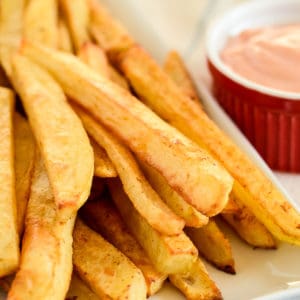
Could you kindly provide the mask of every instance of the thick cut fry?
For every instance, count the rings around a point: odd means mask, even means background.
[[[14,96],[11,90],[4,88],[0,88],[0,167],[0,214],[1,212],[0,221],[0,277],[7,275],[15,271],[18,266],[19,260],[19,239],[17,230],[17,226],[15,184],[14,157],[13,132],[13,122],[14,100]]]
[[[175,129],[163,121],[137,99],[124,89],[120,88],[109,80],[93,71],[74,57],[39,45],[29,44],[23,44],[23,52],[30,58],[49,70],[63,86],[64,91],[78,103],[90,111],[97,119],[101,121],[130,147],[141,159],[159,171],[166,179],[169,185],[181,195],[185,200],[196,208],[202,213],[209,216],[214,215],[221,211],[228,201],[228,195],[232,187],[232,178],[208,153],[192,142]],[[156,155],[161,152],[165,155]]]
[[[120,180],[109,180],[109,187],[113,200],[117,207],[122,217],[128,228],[143,248],[147,254],[156,269],[164,274],[174,274],[186,271],[191,267],[193,263],[197,258],[197,250],[187,236],[183,233],[176,236],[166,236],[161,234],[151,227],[142,216],[140,216],[133,206],[122,188]]]
[[[74,46],[77,52],[84,44],[90,40],[88,28],[89,27],[90,13],[89,5],[87,0],[60,0],[60,3],[68,24]]]
[[[186,67],[184,62],[180,56],[176,51],[170,51],[167,56],[163,67],[165,71],[168,75],[174,82],[182,91],[186,96],[200,104],[200,100],[198,95],[197,90],[189,72]]]
[[[147,295],[149,296],[155,294],[161,287],[167,276],[162,274],[155,270],[147,255],[135,239],[129,232],[124,222],[112,202],[107,199],[103,198],[99,201],[88,201],[83,208],[82,214],[83,218],[90,227],[101,234],[103,237],[111,243],[131,260],[142,272],[145,278],[147,289]]]
[[[169,235],[174,235],[182,232],[184,225],[184,221],[172,212],[161,199],[158,194],[154,191],[142,173],[131,152],[119,142],[117,138],[112,135],[91,117],[82,110],[76,108],[75,110],[81,119],[87,131],[94,139],[98,143],[104,148],[115,167],[121,180],[125,191],[136,210],[144,217],[151,226],[160,232]]]
[[[101,178],[106,178],[117,177],[117,172],[113,164],[109,158],[105,150],[96,143],[93,138],[90,138],[91,145],[93,149],[94,153],[94,175]]]
[[[125,49],[134,43],[133,39],[129,35],[126,29],[118,22],[112,18],[107,10],[101,5],[99,1],[95,0],[90,0],[90,4],[91,16],[89,29],[93,37],[105,51],[113,50],[115,49],[120,50]]]
[[[26,40],[35,41],[54,48],[58,47],[58,7],[57,0],[30,0],[26,6],[24,17],[24,36]]]
[[[72,278],[68,292],[65,300],[100,300],[100,298],[84,283],[76,273],[73,273]]]
[[[8,300],[20,300],[24,299],[39,300],[56,300],[60,299],[63,300],[67,292],[72,272],[72,233],[75,217],[73,216],[64,222],[56,208],[53,194],[51,190],[45,167],[39,154],[35,163],[35,167],[32,182],[30,198],[28,203],[24,235],[22,245],[21,263],[8,295]]]
[[[181,91],[150,57],[144,50],[137,46],[122,53],[117,61],[117,63],[136,91],[147,104],[164,119],[188,136],[189,138],[210,151],[212,155],[222,163],[235,179],[233,189],[233,193],[236,199],[250,209],[255,215],[268,229],[277,238],[284,241],[300,245],[300,214],[291,205],[285,197],[278,189],[255,165],[208,117],[201,108],[199,104],[185,96]]]
[[[43,156],[51,185],[53,190],[56,203],[59,208],[70,212],[74,212],[85,202],[88,197],[94,171],[94,165],[93,152],[87,135],[79,119],[71,108],[67,102],[62,90],[49,74],[30,61],[25,57],[17,55],[13,62],[13,67],[14,81],[16,88],[21,96],[31,126]]]
[[[15,113],[14,118],[14,134],[15,156],[15,162],[16,194],[17,216],[17,225],[19,236],[23,233],[25,215],[30,192],[31,178],[34,164],[35,152],[35,143],[33,135],[31,129],[27,120],[18,113]]]
[[[238,204],[240,210],[236,212],[228,213],[222,213],[223,218],[233,229],[240,237],[250,245],[254,247],[269,249],[277,249],[276,242],[273,237],[263,224],[259,222],[252,212],[247,208],[241,204]]]
[[[140,270],[125,256],[99,235],[84,224],[81,220],[77,219],[74,231],[74,243],[73,247],[74,251],[73,258],[74,267],[80,276],[101,299],[138,300],[146,299],[146,286],[144,278]]]
[[[193,207],[189,204],[175,191],[169,186],[164,177],[159,174],[155,169],[144,163],[140,162],[142,168],[146,176],[150,183],[160,196],[163,201],[179,216],[185,221],[186,226],[195,227],[201,227],[207,224],[209,220],[209,218],[199,212]]]
[[[58,49],[59,49],[66,52],[71,53],[73,52],[73,47],[71,38],[69,30],[66,24],[64,19],[60,18],[58,24]]]
[[[191,239],[200,252],[204,257],[218,268],[228,273],[235,274],[234,259],[233,259],[231,247],[228,239],[224,235],[217,225],[215,221],[211,219],[207,225],[201,228],[186,228],[185,231]]]
[[[120,86],[129,90],[129,87],[127,82],[109,63],[105,53],[100,47],[92,43],[85,43],[79,50],[78,56],[82,61],[93,69],[100,74],[108,78]]]
[[[25,3],[25,0],[1,0],[0,3],[0,60],[3,67],[8,77],[11,78],[11,58],[13,54],[19,46],[21,39],[22,35],[23,21],[23,15]]]
[[[190,270],[186,272],[178,274],[170,275],[169,278],[172,284],[178,288],[185,296],[187,300],[219,300],[223,299],[221,293],[215,284],[211,279],[208,274],[206,269],[199,257]]]

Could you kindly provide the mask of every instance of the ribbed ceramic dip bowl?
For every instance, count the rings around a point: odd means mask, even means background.
[[[218,101],[255,147],[272,169],[293,172],[300,172],[300,93],[290,92],[268,87],[245,78],[234,71],[221,59],[221,53],[230,38],[237,35],[245,30],[287,24],[300,24],[300,0],[259,0],[240,5],[219,19],[207,32],[207,57],[209,69],[213,80],[213,92]]]

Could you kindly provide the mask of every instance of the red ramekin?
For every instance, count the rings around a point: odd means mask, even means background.
[[[207,34],[207,57],[209,69],[213,80],[213,92],[217,100],[255,147],[271,168],[283,171],[300,172],[300,93],[291,93],[270,88],[257,84],[238,75],[223,63],[219,55],[229,37],[237,34],[246,29],[271,25],[300,23],[300,0],[256,0],[239,6],[219,19],[210,29]]]

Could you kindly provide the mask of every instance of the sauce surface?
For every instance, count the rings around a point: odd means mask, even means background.
[[[300,93],[300,24],[293,24],[289,25],[282,25],[245,30],[238,35],[229,39],[223,50],[221,51],[220,56],[224,63],[239,75],[258,84],[279,90]]]

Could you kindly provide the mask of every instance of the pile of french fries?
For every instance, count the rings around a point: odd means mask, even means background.
[[[221,270],[235,274],[235,265],[230,242],[221,230],[226,222],[243,241],[256,248],[276,249],[279,241],[300,245],[300,214],[292,207],[284,196],[235,144],[210,120],[201,104],[197,91],[181,58],[176,52],[169,53],[163,66],[159,66],[151,57],[99,2],[94,0],[1,0],[0,7],[0,193],[0,284],[8,293],[8,300],[111,299],[145,299],[159,291],[167,279],[189,299],[223,299],[220,291],[207,272],[202,260],[205,259]]]

